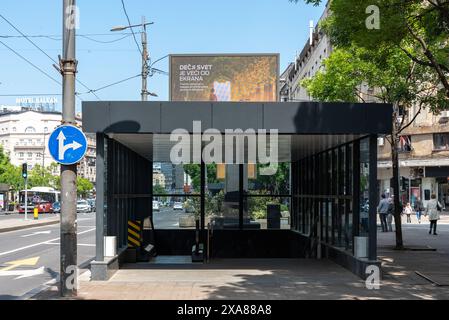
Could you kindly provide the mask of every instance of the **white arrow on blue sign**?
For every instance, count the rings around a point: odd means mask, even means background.
[[[51,155],[55,161],[61,164],[66,165],[74,164],[80,161],[84,156],[87,150],[87,141],[86,137],[82,131],[78,128],[72,125],[63,125],[56,128],[52,133],[49,138],[48,145],[49,151]]]

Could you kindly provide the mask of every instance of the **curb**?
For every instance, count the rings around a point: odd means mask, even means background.
[[[56,224],[60,222],[59,218],[58,220],[56,220],[45,222],[35,224],[27,225],[16,226],[4,228],[0,228],[0,233],[3,233],[13,231],[21,230],[31,228],[44,226]]]

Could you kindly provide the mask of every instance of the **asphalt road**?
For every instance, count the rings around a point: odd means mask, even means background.
[[[60,229],[59,224],[32,228],[2,233],[0,233],[0,300],[11,299],[25,299],[35,294],[47,284],[57,280],[59,275],[60,255],[59,235]],[[94,258],[95,252],[95,213],[78,213],[78,264],[81,269],[87,268],[88,263]],[[13,263],[18,260],[20,263]],[[81,274],[84,270],[79,270]]]
[[[179,218],[182,216],[187,216],[191,215],[182,210],[175,210],[171,207],[161,207],[160,210],[153,213],[153,217],[155,229],[175,229],[179,228]]]

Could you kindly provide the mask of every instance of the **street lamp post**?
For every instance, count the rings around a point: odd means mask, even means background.
[[[148,63],[149,57],[147,46],[147,37],[146,26],[155,23],[153,22],[146,22],[145,17],[142,17],[142,22],[141,24],[125,26],[118,26],[114,27],[109,31],[122,31],[131,28],[138,27],[142,27],[141,36],[142,49],[141,53],[142,59],[142,71],[141,69],[142,82],[141,97],[142,101],[148,101],[148,95],[157,96],[156,94],[147,91],[147,80],[149,72],[149,67]]]

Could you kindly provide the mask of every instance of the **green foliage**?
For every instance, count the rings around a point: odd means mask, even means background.
[[[272,204],[276,204],[280,205],[281,212],[285,211],[289,211],[288,206],[284,203],[281,202],[282,199],[278,197],[248,197],[248,211],[252,219],[267,219],[267,205]],[[268,193],[260,193],[265,195]]]
[[[201,191],[200,190],[201,180],[201,166],[197,164],[184,164],[183,167],[184,171],[189,175],[192,180],[193,190],[197,192]],[[219,182],[216,177],[216,164],[206,164],[207,180],[208,183],[214,183]]]
[[[224,191],[223,193],[222,189],[221,191],[213,196],[209,193],[206,196],[205,207],[206,215],[210,215],[221,216],[223,215],[223,213]]]
[[[163,195],[167,194],[166,189],[159,185],[155,185],[157,186],[153,186],[153,192],[154,194]]]
[[[426,72],[425,67],[411,61],[403,51],[396,47],[387,47],[379,45],[376,50],[369,50],[353,46],[346,48],[338,48],[333,51],[329,58],[324,61],[324,70],[320,70],[313,78],[305,80],[301,83],[315,99],[322,101],[343,102],[356,102],[367,98],[362,95],[361,86],[365,84],[376,89],[371,98],[376,98],[376,100],[397,105],[402,108],[408,108],[414,105],[421,105],[427,107],[436,112],[445,108],[449,108],[449,104],[444,95],[439,94],[439,88],[433,84],[438,83],[437,75]]]
[[[77,193],[83,197],[85,197],[93,188],[93,184],[87,179],[81,177],[77,177]]]
[[[256,181],[260,190],[265,190],[272,194],[289,194],[289,184],[290,168],[289,163],[278,163],[278,167],[277,172],[273,175],[260,175],[259,173],[261,167],[266,167],[261,165],[257,165],[258,173]],[[251,193],[258,193],[256,190]]]
[[[183,167],[184,171],[189,175],[192,180],[193,190],[198,191],[200,190],[201,180],[201,169],[200,165],[196,164],[184,164]]]
[[[10,160],[8,155],[4,153],[2,145],[0,147],[0,183],[4,183],[10,185],[13,190],[20,190],[24,188],[24,180],[21,174],[21,168],[15,166],[10,163]]]
[[[370,51],[378,52],[379,48],[387,48],[401,51],[409,62],[414,62],[422,68],[423,72],[429,75],[432,79],[431,85],[440,86],[434,96],[449,98],[449,1],[445,0],[437,1],[407,0],[330,0],[330,7],[331,15],[322,22],[323,29],[329,36],[334,46],[346,49],[357,47]],[[376,5],[379,9],[380,29],[368,29],[365,21],[371,16],[371,12],[367,13],[367,6]],[[319,4],[320,0],[304,0],[308,3]],[[445,101],[443,108],[448,105]]]

